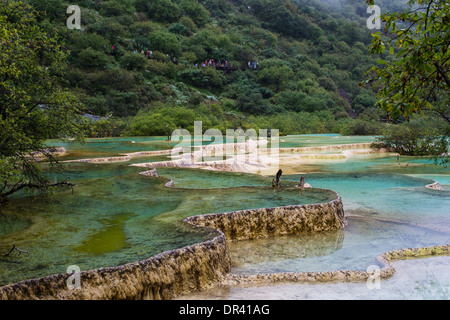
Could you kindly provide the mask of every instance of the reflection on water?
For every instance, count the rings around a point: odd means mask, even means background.
[[[232,243],[230,248],[235,267],[232,272],[240,274],[247,274],[281,272],[316,272],[340,270],[366,270],[369,266],[378,264],[376,258],[378,254],[392,250],[413,247],[423,247],[448,243],[450,239],[449,233],[434,230],[403,222],[393,221],[363,216],[349,216],[348,221],[348,226],[342,233],[306,234],[301,236],[282,237],[252,242]]]
[[[350,283],[344,282],[322,283],[287,283],[268,285],[257,285],[245,287],[235,287],[223,286],[185,296],[178,297],[177,299],[190,300],[215,299],[228,300],[246,300],[250,298],[256,300],[356,300],[448,300],[450,296],[450,275],[448,268],[450,261],[450,255],[437,257],[397,261],[392,264],[397,271],[393,277],[380,283],[380,289],[369,289],[365,282]]]
[[[0,285],[45,275],[65,272],[70,265],[77,265],[83,270],[117,265],[148,258],[160,252],[200,242],[213,237],[213,233],[181,223],[184,217],[200,214],[285,205],[322,202],[330,200],[335,194],[308,189],[302,193],[295,189],[274,190],[270,188],[272,177],[238,173],[229,173],[194,169],[158,168],[160,179],[139,176],[139,168],[128,166],[132,162],[111,164],[69,163],[63,175],[50,178],[68,178],[76,184],[73,195],[70,190],[44,196],[34,195],[16,196],[8,205],[0,207]],[[449,168],[437,167],[426,158],[393,157],[389,155],[361,155],[337,161],[317,160],[306,163],[294,163],[288,168],[282,168],[285,173],[282,178],[284,186],[295,185],[302,175],[313,187],[335,190],[342,196],[349,224],[343,232],[297,235],[232,243],[230,247],[233,263],[233,273],[247,273],[297,271],[325,271],[342,269],[363,270],[376,263],[375,258],[379,253],[406,247],[416,247],[450,243],[450,188],[443,191],[429,190],[423,186],[437,179],[444,187],[450,185]],[[54,145],[63,146],[70,152],[65,159],[120,155],[127,152],[159,150],[173,147],[163,138],[120,138],[92,140],[82,146],[70,142]],[[370,142],[374,137],[343,137],[335,135],[284,136],[279,147],[299,147],[349,143]],[[32,253],[28,256],[4,257],[2,253],[7,253],[13,244]],[[136,162],[167,159],[164,155],[151,158],[135,159]],[[168,178],[174,180],[176,189],[163,187]]]
[[[258,273],[267,272],[267,266],[275,261],[284,262],[294,259],[302,259],[314,257],[326,256],[331,254],[337,250],[341,249],[344,239],[344,232],[341,230],[316,233],[304,233],[295,235],[291,235],[243,241],[234,241],[230,243],[230,253],[232,261],[233,273]],[[269,267],[271,273],[275,270]]]

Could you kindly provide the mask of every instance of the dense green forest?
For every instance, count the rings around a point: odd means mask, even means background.
[[[367,48],[372,39],[371,32],[365,25],[368,18],[367,4],[362,0],[321,1],[317,0],[203,0],[83,0],[68,4],[62,0],[28,0],[40,13],[39,22],[44,29],[58,34],[69,54],[65,78],[66,86],[82,103],[84,113],[104,117],[99,121],[92,121],[89,136],[138,135],[166,135],[166,125],[172,130],[179,128],[192,129],[195,120],[202,120],[204,130],[212,127],[224,130],[228,128],[277,128],[284,134],[318,133],[367,134],[380,134],[387,116],[377,109],[375,93],[370,88],[360,86],[364,73],[377,63],[377,57],[369,56]],[[66,9],[72,3],[81,7],[81,29],[70,30],[66,25]],[[383,11],[400,10],[406,1],[387,1],[376,1]]]

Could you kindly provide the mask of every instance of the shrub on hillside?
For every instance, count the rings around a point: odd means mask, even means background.
[[[443,125],[441,119],[426,117],[422,117],[402,124],[392,125],[388,128],[384,135],[378,138],[378,141],[372,144],[372,148],[392,148],[401,155],[416,156],[427,156],[431,155],[437,157],[441,157],[441,160],[449,157],[445,155],[448,151],[449,147],[449,128]]]

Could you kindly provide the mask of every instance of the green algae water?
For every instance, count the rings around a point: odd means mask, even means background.
[[[169,160],[164,155],[121,163],[96,164],[80,163],[67,163],[64,173],[53,178],[68,178],[76,184],[74,191],[68,190],[49,195],[26,194],[13,198],[8,205],[0,207],[0,253],[7,253],[14,243],[18,248],[29,251],[30,255],[0,256],[0,285],[52,274],[66,272],[68,266],[77,265],[83,270],[120,265],[148,258],[158,253],[198,243],[213,237],[215,233],[187,225],[181,221],[188,216],[245,209],[326,202],[334,198],[334,193],[315,189],[300,191],[289,187],[276,190],[270,188],[272,178],[252,174],[221,172],[195,169],[158,168],[159,179],[138,175],[144,169],[128,166],[134,162],[144,162]],[[375,256],[390,250],[450,243],[450,173],[448,168],[436,166],[427,158],[398,157],[387,155],[361,155],[342,160],[320,160],[296,166],[281,178],[284,186],[294,186],[302,175],[315,188],[334,190],[341,195],[348,220],[348,227],[342,231],[280,237],[250,241],[233,242],[230,246],[234,274],[299,271],[366,270],[368,266],[376,264]],[[56,146],[64,146],[68,152],[63,160],[123,155],[130,152],[166,150],[176,146],[159,137],[142,138],[93,139],[81,146],[71,142],[52,142]],[[283,137],[279,147],[304,147],[372,142],[375,137],[343,137],[336,135],[304,135]],[[430,190],[424,186],[438,180],[443,187],[443,191]],[[175,188],[164,187],[169,178],[174,180]]]
[[[160,178],[152,178],[139,175],[141,169],[124,164],[98,164],[70,163],[63,174],[76,184],[74,191],[69,190],[50,195],[25,195],[12,198],[9,204],[1,207],[1,220],[5,226],[0,239],[0,252],[8,252],[14,243],[20,249],[29,251],[31,255],[0,257],[0,283],[5,284],[56,273],[64,273],[69,265],[77,265],[83,270],[120,265],[146,259],[161,252],[180,248],[212,238],[215,234],[185,224],[181,220],[193,215],[289,205],[327,202],[335,198],[335,194],[314,189],[301,192],[297,189],[273,190],[268,179],[257,176],[190,169],[159,169]],[[176,180],[176,188],[165,187],[168,178]]]

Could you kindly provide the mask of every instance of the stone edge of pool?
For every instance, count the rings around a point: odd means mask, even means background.
[[[214,286],[227,285],[253,285],[282,282],[341,282],[366,281],[373,276],[373,272],[344,270],[324,272],[295,272],[243,275],[231,274],[231,263],[227,241],[252,239],[271,236],[294,234],[307,231],[314,232],[342,229],[347,225],[341,197],[336,193],[336,199],[326,203],[243,210],[226,213],[211,214],[188,217],[182,221],[195,226],[213,229],[217,232],[217,236],[201,243],[161,253],[142,261],[130,263],[122,266],[97,269],[80,272],[81,288],[72,290],[68,289],[67,282],[71,278],[71,274],[59,274],[24,281],[0,287],[0,299],[25,300],[33,299],[86,300],[141,299],[170,299]],[[450,254],[450,244],[430,247],[389,251],[376,257],[383,266],[379,276],[386,280],[396,272],[389,262],[404,259]],[[425,187],[436,190],[441,190],[436,182]]]
[[[264,146],[267,141],[257,141],[250,140],[244,143],[216,144],[202,146],[196,151],[183,154],[183,147],[176,147],[172,149],[149,151],[142,151],[130,153],[125,153],[117,156],[83,159],[67,160],[62,162],[74,163],[78,162],[87,163],[97,163],[95,164],[108,163],[127,162],[138,157],[149,157],[163,155],[171,156],[175,155],[180,159],[174,160],[164,161],[157,163],[151,163],[151,165],[165,166],[170,167],[175,166],[179,166],[183,167],[197,165],[195,166],[207,165],[215,162],[220,163],[228,163],[225,161],[211,161],[202,163],[199,159],[203,157],[214,157],[218,154],[222,156],[231,152],[255,152],[260,145]],[[375,153],[386,153],[392,151],[382,148],[377,150],[371,149],[371,143],[351,143],[347,144],[310,147],[299,147],[277,148],[272,151],[281,154],[291,153],[304,154],[309,154],[309,157],[313,157],[310,153],[329,151],[346,151],[354,149],[370,149]],[[136,166],[144,166],[147,164],[133,164]],[[341,155],[341,158],[348,158],[344,155]],[[322,155],[323,158],[329,158],[325,155]],[[184,155],[181,158],[179,155],[180,153]],[[68,154],[65,150],[63,154]]]
[[[215,230],[218,234],[212,239],[182,248],[164,252],[144,260],[123,265],[80,272],[80,288],[70,290],[67,285],[73,275],[69,274],[59,274],[42,277],[0,287],[0,300],[53,300],[98,300],[129,299],[170,299],[214,286],[226,281],[231,269],[231,260],[228,248],[227,240],[236,240],[251,239],[275,235],[285,235],[308,231],[317,232],[344,228],[346,224],[343,206],[340,196],[336,192],[336,199],[326,203],[285,206],[273,208],[251,209],[224,213],[187,217],[183,222],[200,227]]]
[[[384,253],[377,256],[377,260],[382,264],[382,268],[378,270],[368,271],[342,270],[322,272],[292,272],[276,273],[254,274],[245,275],[235,274],[228,274],[226,278],[220,285],[223,286],[247,286],[264,285],[284,282],[311,283],[340,282],[365,282],[376,277],[385,280],[391,277],[395,274],[396,270],[391,266],[391,262],[413,258],[422,258],[443,255],[450,255],[450,245],[439,245],[430,247],[416,248],[411,248],[395,250]]]
[[[254,285],[284,282],[344,282],[367,281],[374,272],[344,270],[324,272],[295,272],[243,275],[231,274],[231,261],[227,241],[235,241],[272,236],[292,234],[307,231],[317,232],[344,228],[346,224],[342,200],[336,192],[336,199],[326,203],[245,210],[223,213],[194,216],[183,219],[186,223],[200,227],[213,229],[218,233],[213,239],[179,249],[163,252],[148,259],[116,267],[104,268],[80,272],[81,288],[71,290],[66,286],[71,274],[61,274],[23,281],[18,283],[0,287],[0,298],[4,300],[9,299],[28,300],[32,299],[85,300],[142,299],[171,299],[215,286],[244,285]],[[423,248],[394,250],[377,256],[378,260],[383,266],[379,274],[382,279],[390,278],[396,271],[389,263],[401,259],[450,254],[450,244]]]

